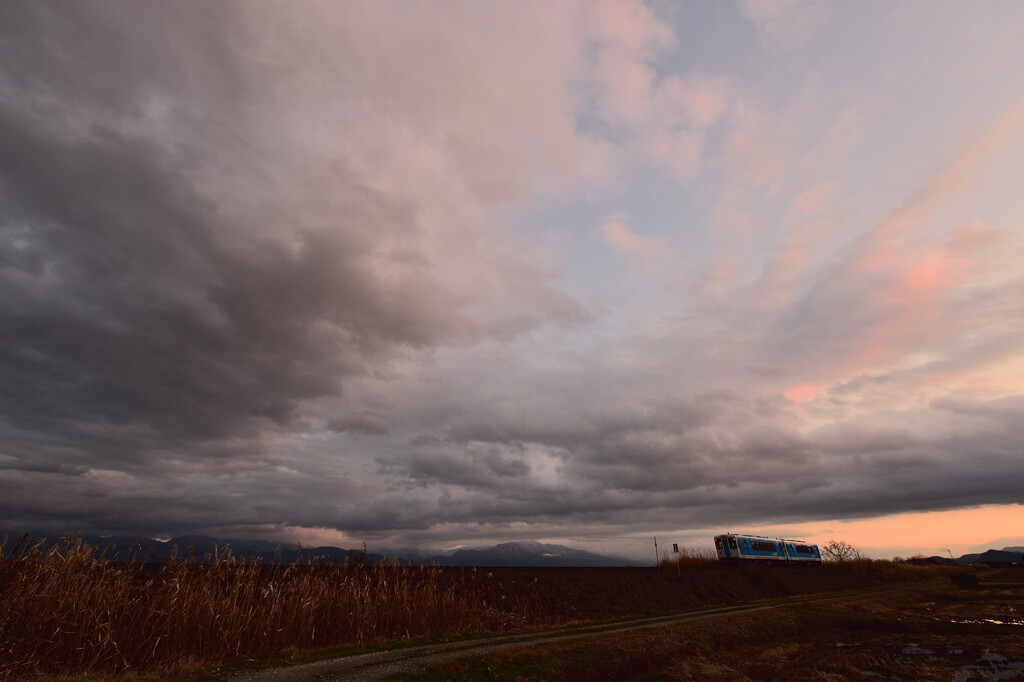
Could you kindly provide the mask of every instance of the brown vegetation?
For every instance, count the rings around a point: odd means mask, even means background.
[[[671,553],[663,552],[659,559],[659,567],[666,568],[704,568],[719,564],[716,550],[712,547],[689,547],[683,546],[676,552]]]
[[[507,608],[478,579],[477,573],[391,567],[265,565],[240,563],[226,550],[206,565],[178,559],[164,564],[106,562],[101,552],[75,537],[47,546],[40,544],[12,557],[0,557],[0,677],[18,677],[32,673],[111,672],[166,667],[187,660],[221,660],[237,656],[261,656],[296,648],[310,649],[340,644],[424,636],[434,632],[495,631],[523,624],[522,616]]]
[[[1016,567],[969,576],[972,580],[926,582],[898,591],[855,593],[814,603],[793,604],[772,610],[576,640],[519,648],[443,663],[423,675],[404,678],[419,680],[630,680],[634,679],[730,681],[810,679],[833,680],[964,680],[1019,679],[1024,672],[1024,640],[1018,632],[1023,619],[1018,607],[1024,592],[1024,571]]]
[[[51,545],[41,544],[0,556],[0,677],[154,669],[377,641],[426,637],[434,633],[500,632],[516,628],[697,608],[707,605],[811,593],[908,580],[960,569],[862,560],[816,568],[722,567],[709,557],[686,556],[687,564],[665,568],[462,569],[458,568],[336,565],[263,565],[238,561],[229,551],[219,551],[206,565],[178,558],[164,564],[109,562],[99,550],[72,536]]]

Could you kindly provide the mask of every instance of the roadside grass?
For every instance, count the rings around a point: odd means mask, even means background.
[[[976,591],[962,589],[949,582],[892,593],[781,608],[777,610],[611,635],[583,641],[546,645],[488,655],[480,659],[449,662],[423,675],[400,675],[390,679],[420,682],[490,680],[781,680],[806,679],[865,680],[878,678],[927,680],[1014,679],[1024,678],[1024,641],[1017,626],[968,621],[980,614],[1017,614],[1024,595],[1024,586],[997,572]],[[1008,595],[1006,585],[1016,585]]]
[[[796,635],[800,626],[790,613],[771,612],[766,614],[739,616],[598,637],[582,642],[557,643],[489,655],[480,659],[449,662],[423,675],[397,675],[389,679],[421,682],[462,681],[486,679],[503,680],[533,680],[656,679],[682,656],[711,657],[720,648],[742,646],[765,642],[782,635]]]

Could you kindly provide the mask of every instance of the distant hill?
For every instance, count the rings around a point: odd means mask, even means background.
[[[969,564],[990,563],[994,562],[1005,563],[1019,562],[1024,561],[1024,548],[1020,547],[1006,547],[1001,550],[990,549],[981,553],[966,554],[956,559],[956,563]]]
[[[488,549],[461,549],[448,556],[432,557],[432,561],[443,566],[542,567],[592,567],[631,566],[645,565],[639,562],[619,557],[592,553],[560,545],[553,545],[534,542],[510,542],[496,545]]]
[[[268,564],[280,564],[301,563],[315,560],[342,563],[347,560],[351,563],[360,562],[373,565],[389,560],[382,555],[365,553],[361,550],[332,547],[301,547],[297,544],[258,540],[228,540],[206,536],[181,536],[164,541],[151,538],[140,538],[136,536],[114,536],[104,537],[88,535],[77,535],[81,540],[97,549],[96,554],[114,561],[135,561],[147,563],[160,563],[168,561],[172,557],[202,562],[225,556],[227,551],[236,558]],[[33,544],[46,538],[47,534],[33,534],[28,544]],[[8,534],[7,552],[13,548],[17,534]],[[62,534],[49,534],[49,540],[56,541]]]
[[[150,563],[162,563],[173,557],[201,562],[213,560],[215,556],[223,557],[227,549],[236,558],[268,564],[285,564],[315,561],[362,563],[373,565],[384,563],[399,563],[403,565],[422,565],[496,567],[601,567],[646,565],[639,562],[620,557],[597,554],[560,545],[552,545],[535,542],[512,542],[499,544],[487,549],[460,549],[448,555],[427,556],[423,553],[411,551],[406,555],[390,556],[334,547],[308,547],[261,540],[227,540],[206,536],[183,536],[164,541],[150,538],[141,539],[136,536],[120,536],[106,537],[79,535],[82,540],[105,553],[106,558],[115,561],[136,561]],[[11,551],[17,534],[10,534],[6,550]],[[44,539],[45,534],[33,535],[31,543]],[[49,538],[56,540],[61,534],[51,534]]]

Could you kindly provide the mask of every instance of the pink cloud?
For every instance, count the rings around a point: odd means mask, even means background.
[[[1024,366],[1020,338],[1020,295],[1014,303],[1014,287],[1022,291],[1016,261],[1005,251],[1011,237],[977,222],[951,230],[948,234],[917,245],[894,239],[876,242],[877,249],[859,259],[862,288],[849,271],[823,287],[840,291],[852,285],[857,295],[819,302],[843,312],[831,320],[842,326],[842,335],[829,342],[832,348],[810,365],[801,366],[800,380],[779,389],[793,403],[811,403],[810,409],[829,413],[839,403],[847,410],[904,410],[950,396],[966,401],[985,400],[1020,394],[1024,386]]]
[[[824,393],[827,389],[828,383],[812,382],[806,382],[791,387],[783,391],[783,395],[788,399],[794,402],[801,403],[809,401]]]
[[[641,124],[649,119],[656,76],[648,63],[654,55],[670,46],[673,40],[673,33],[670,27],[657,19],[646,5],[606,0],[591,4],[585,11],[589,36],[596,44],[598,51],[595,74],[601,95],[600,111],[617,122],[624,122],[632,126]]]
[[[643,261],[651,261],[659,259],[668,254],[668,250],[662,239],[655,239],[632,232],[623,221],[626,217],[622,214],[614,214],[606,217],[606,221],[601,227],[606,243],[618,252]]]
[[[789,215],[794,218],[809,217],[821,214],[831,203],[839,192],[839,184],[832,182],[825,182],[813,186],[799,194],[791,201]]]
[[[659,125],[666,127],[678,125],[683,121],[688,127],[700,129],[708,127],[719,121],[728,111],[730,100],[730,88],[724,79],[709,77],[703,74],[694,73],[684,78],[673,76],[666,78],[659,82],[654,98],[654,114]]]
[[[833,230],[833,222],[822,219],[804,225],[801,229],[790,234],[779,248],[769,257],[755,286],[755,305],[762,309],[776,309],[791,302],[792,298],[797,292],[796,281],[818,262],[813,256],[819,248],[824,237]]]
[[[662,50],[668,48],[674,40],[672,28],[655,18],[649,7],[643,4],[623,2],[619,0],[601,0],[590,5],[589,12],[595,34],[605,42],[613,44],[626,51],[639,54],[646,54],[653,50]]]
[[[729,109],[730,90],[725,80],[697,73],[686,76],[659,76],[651,64],[656,56],[671,46],[674,36],[670,27],[656,18],[646,5],[620,2],[597,2],[584,13],[589,18],[593,68],[583,79],[594,100],[595,114],[614,127],[624,141],[618,148],[632,163],[653,164],[668,170],[679,178],[690,179],[697,173],[703,148],[704,130],[721,119]]]
[[[820,0],[740,0],[740,11],[756,25],[759,40],[764,47],[774,49],[792,49],[803,46],[810,40],[814,32],[827,18],[828,5]]]
[[[624,51],[609,49],[604,51],[597,67],[605,89],[602,107],[604,114],[611,114],[614,118],[636,125],[642,124],[650,115],[654,74],[648,66],[638,59]]]
[[[916,257],[911,256],[904,262],[897,264],[887,278],[873,293],[877,307],[888,310],[886,317],[868,330],[862,341],[863,360],[867,363],[884,361],[908,350],[908,346],[929,341],[932,334],[942,334],[946,329],[944,325],[936,325],[943,317],[945,298],[960,286],[973,262],[950,253],[936,250]]]
[[[916,354],[941,353],[964,329],[964,323],[952,301],[969,287],[972,276],[981,269],[977,261],[949,246],[955,241],[949,238],[939,238],[917,248],[895,239],[881,240],[852,260],[842,276],[852,282],[866,282],[870,285],[849,302],[847,314],[863,321],[862,325],[848,329],[841,356],[833,357],[825,370],[816,376],[816,380],[828,383],[842,383],[858,376],[887,371]],[[786,395],[797,402],[804,396],[803,387],[796,387]],[[918,382],[928,382],[927,376],[918,376]]]
[[[733,179],[755,188],[765,188],[771,191],[773,183],[786,176],[786,165],[790,153],[788,147],[792,135],[791,122],[766,110],[755,98],[742,97],[733,102],[730,114],[731,129],[724,143],[724,159]]]
[[[706,135],[700,131],[683,129],[678,131],[657,133],[648,138],[646,148],[649,155],[654,159],[669,169],[678,177],[682,179],[691,179],[698,173]]]
[[[961,227],[939,238],[922,239],[919,233],[929,225],[928,215],[969,185],[986,163],[995,156],[1024,125],[1024,105],[1023,101],[1006,110],[984,130],[970,140],[905,202],[876,223],[862,237],[832,279],[843,286],[858,286],[864,290],[853,303],[855,310],[865,321],[842,361],[836,365],[837,378],[889,365],[906,354],[936,347],[963,325],[951,306],[956,293],[969,290],[975,278],[991,275],[981,265],[980,256],[971,252],[970,245],[983,245],[995,238],[993,231],[978,223]]]
[[[793,296],[799,293],[797,285],[801,276],[807,274],[818,261],[815,256],[824,246],[824,240],[835,228],[834,222],[826,217],[817,217],[826,215],[839,190],[839,184],[828,182],[815,185],[797,195],[791,202],[784,223],[789,233],[783,242],[768,259],[754,287],[754,305],[763,310],[778,309],[792,301]]]
[[[728,91],[723,82],[697,78],[684,91],[682,95],[683,104],[691,124],[697,127],[706,127],[718,121],[726,112],[728,108]]]
[[[912,227],[936,207],[944,203],[970,185],[981,168],[1008,145],[1024,126],[1024,99],[1004,111],[984,130],[971,139],[919,189],[903,204],[877,223],[870,234],[883,234]]]

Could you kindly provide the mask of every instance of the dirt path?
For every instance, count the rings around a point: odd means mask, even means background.
[[[532,633],[491,637],[486,639],[421,646],[332,659],[286,667],[241,672],[220,678],[228,678],[233,682],[289,682],[305,680],[328,680],[362,682],[382,679],[398,673],[416,674],[424,672],[441,663],[465,657],[475,657],[509,649],[556,643],[677,624],[782,608],[798,604],[871,596],[886,592],[914,589],[940,581],[933,581],[881,588],[870,588],[845,593],[794,598],[770,603],[722,607],[678,614],[639,618],[609,624],[573,626]]]

